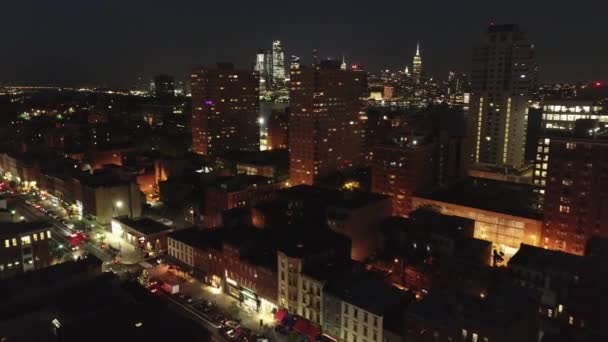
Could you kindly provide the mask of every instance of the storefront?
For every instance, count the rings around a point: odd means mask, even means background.
[[[259,311],[261,314],[268,315],[273,315],[277,312],[278,308],[277,307],[273,302],[268,300],[261,297],[259,297],[260,303],[260,307]]]
[[[237,283],[237,282],[232,279],[228,277],[226,277],[226,293],[238,300],[241,301],[241,293],[240,288]]]
[[[258,312],[260,307],[260,301],[257,294],[251,290],[247,288],[243,287],[241,287],[241,298],[240,300],[243,306],[246,310],[250,310],[254,312]]]

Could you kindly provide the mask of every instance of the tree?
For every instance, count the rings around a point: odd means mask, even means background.
[[[494,248],[492,258],[494,267],[500,266],[503,261],[504,263],[504,254],[502,251],[498,251],[495,249]]]

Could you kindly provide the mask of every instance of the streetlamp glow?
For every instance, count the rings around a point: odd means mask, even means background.
[[[115,206],[118,208],[122,208],[123,206],[123,202],[119,200],[115,202]]]

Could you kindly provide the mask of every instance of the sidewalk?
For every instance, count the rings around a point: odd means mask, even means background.
[[[180,292],[193,298],[194,302],[207,301],[211,302],[222,311],[232,317],[240,320],[240,325],[254,332],[266,334],[274,338],[274,327],[275,323],[273,315],[265,315],[254,312],[249,312],[241,308],[239,301],[223,292],[219,289],[202,283],[192,278],[190,279],[179,278]],[[168,278],[174,274],[167,265],[163,265],[156,266],[152,274],[162,280],[164,277]],[[260,319],[265,327],[261,328]]]
[[[138,250],[132,245],[125,240],[106,230],[99,226],[95,226],[90,233],[92,243],[99,244],[100,237],[104,236],[103,241],[114,249],[119,251],[115,258],[122,264],[136,264],[144,260],[144,253]]]

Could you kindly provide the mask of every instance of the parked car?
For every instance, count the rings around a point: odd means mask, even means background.
[[[239,323],[237,321],[231,320],[227,320],[222,324],[233,329],[237,329],[235,328],[239,327]]]

